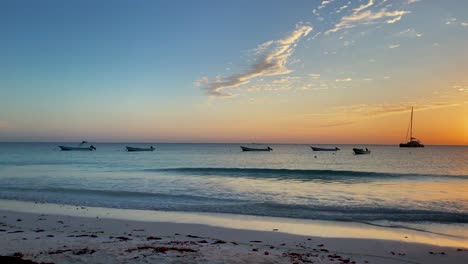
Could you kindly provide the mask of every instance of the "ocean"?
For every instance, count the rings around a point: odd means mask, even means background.
[[[111,208],[204,213],[215,213],[368,223],[372,225],[404,226],[437,225],[463,227],[468,226],[468,146],[429,146],[419,149],[400,148],[396,146],[368,145],[336,145],[342,150],[337,152],[313,152],[309,145],[270,145],[274,150],[270,152],[242,152],[238,144],[152,144],[157,149],[153,152],[125,152],[125,146],[147,146],[151,144],[94,143],[97,150],[92,152],[60,151],[57,143],[0,143],[0,199]],[[353,155],[352,147],[367,147],[373,152],[369,155]],[[76,145],[76,143],[60,143],[60,145]]]

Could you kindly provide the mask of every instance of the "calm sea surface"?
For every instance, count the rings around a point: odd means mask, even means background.
[[[0,143],[0,199],[118,208],[198,212],[227,213],[311,219],[366,222],[371,223],[386,221],[409,223],[419,223],[468,224],[468,147],[429,146],[422,149],[406,149],[395,146],[364,146],[372,150],[372,155],[352,155],[352,145],[342,145],[339,152],[312,152],[309,145],[269,145],[275,150],[271,152],[241,152],[238,144],[153,144],[157,151],[131,153],[124,151],[125,144],[94,144],[98,151],[88,152],[63,152],[58,150],[57,143]]]

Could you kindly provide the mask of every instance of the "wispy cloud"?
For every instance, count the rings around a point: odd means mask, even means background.
[[[342,79],[337,79],[334,81],[339,82],[349,82],[353,80],[350,78],[344,78]]]
[[[350,15],[344,16],[341,18],[340,22],[335,25],[332,29],[326,31],[326,34],[339,31],[345,29],[352,28],[360,24],[366,24],[377,23],[377,22],[390,24],[394,23],[398,21],[406,14],[410,13],[410,11],[398,10],[389,11],[387,8],[381,8],[380,10],[376,11],[371,10],[374,4],[374,0],[369,0],[369,2],[354,9]]]
[[[372,6],[374,3],[374,1],[373,0],[369,0],[369,2],[367,4],[359,6],[358,8],[354,9],[353,9],[356,13],[361,11],[367,8]]]
[[[220,77],[210,80],[205,77],[194,82],[200,86],[205,90],[208,95],[215,96],[232,96],[233,94],[223,91],[224,89],[233,88],[249,83],[252,79],[265,76],[271,76],[287,74],[292,72],[292,70],[286,67],[288,60],[294,52],[296,45],[300,39],[306,36],[312,31],[312,27],[307,25],[298,25],[295,30],[284,38],[277,40],[268,41],[258,46],[255,50],[255,55],[258,56],[255,63],[245,72],[224,77]]]
[[[413,28],[409,28],[407,29],[399,32],[394,36],[401,37],[410,37],[408,38],[422,37],[423,35],[423,34],[418,32]]]
[[[321,4],[317,9],[321,9],[326,7],[326,6],[332,2],[334,1],[332,0],[323,0]]]
[[[321,75],[320,74],[316,74],[312,73],[307,75],[311,76],[313,79],[319,79]]]
[[[400,47],[400,45],[398,44],[394,44],[396,45],[389,45],[388,48],[392,49]]]
[[[336,112],[350,115],[354,115],[362,117],[369,117],[384,116],[396,114],[403,113],[411,111],[411,105],[414,105],[414,111],[420,111],[440,108],[456,106],[460,105],[456,103],[444,102],[418,102],[420,103],[412,102],[407,103],[397,104],[362,104],[346,106],[336,108]]]

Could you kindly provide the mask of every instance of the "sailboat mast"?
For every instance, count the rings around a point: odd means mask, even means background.
[[[411,116],[410,131],[410,141],[411,141],[413,137],[412,138],[412,133],[413,119],[413,107],[412,105]]]

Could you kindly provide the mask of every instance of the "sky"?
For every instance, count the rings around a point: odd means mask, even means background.
[[[468,1],[460,0],[334,0],[282,1],[276,0],[202,1],[127,1],[0,0],[0,141],[49,141],[136,142],[233,142],[332,144],[397,144],[405,141],[410,119],[411,106],[414,106],[414,136],[427,144],[468,145]]]

